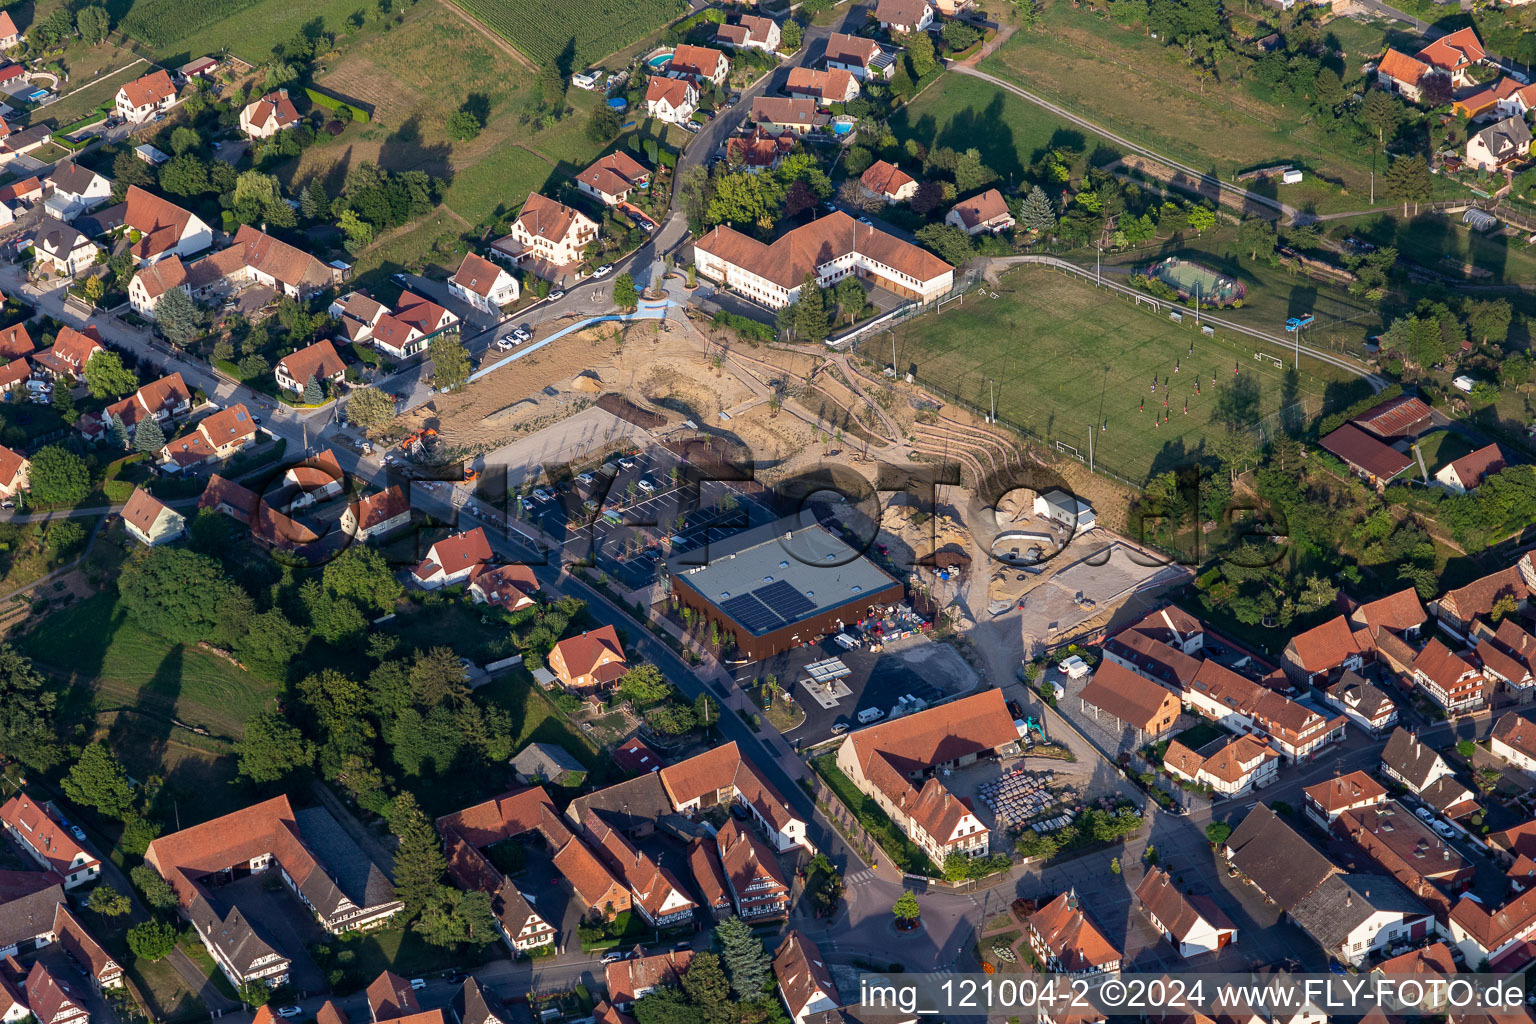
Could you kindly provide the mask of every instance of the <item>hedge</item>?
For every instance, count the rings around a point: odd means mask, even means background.
[[[350,109],[354,121],[366,123],[371,120],[369,113],[361,108],[320,92],[313,88],[306,88],[305,92],[311,101],[318,105],[334,111],[338,111],[343,108]]]

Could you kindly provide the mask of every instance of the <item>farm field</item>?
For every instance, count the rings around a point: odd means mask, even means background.
[[[366,10],[357,0],[201,0],[193,5],[184,0],[136,0],[131,13],[120,23],[122,31],[149,46],[161,62],[179,64],[198,56],[226,50],[255,65],[270,59],[273,46],[288,41],[306,27],[317,23],[337,35],[349,30],[348,20]]]
[[[1087,154],[1100,145],[1113,146],[1102,137],[1083,132],[1039,107],[982,80],[958,74],[945,74],[935,81],[920,95],[893,115],[889,125],[899,141],[915,139],[926,147],[945,146],[959,150],[977,147],[983,163],[1006,181],[1020,181],[1025,175],[1025,169],[1053,145],[1068,143]]]
[[[34,630],[19,640],[20,649],[46,669],[75,673],[65,698],[64,717],[79,719],[109,710],[132,709],[142,718],[154,721],[159,732],[169,731],[171,717],[191,726],[204,726],[216,735],[239,738],[246,719],[262,707],[277,689],[274,685],[207,652],[176,645],[136,627],[116,605],[116,595],[108,591],[50,615]]]
[[[1319,414],[1330,386],[1347,379],[1342,370],[1306,361],[1291,394],[1286,371],[1254,358],[1254,342],[1201,335],[1188,318],[1181,326],[1130,302],[1045,268],[1023,267],[1004,276],[995,288],[996,300],[977,289],[941,313],[918,316],[895,328],[895,357],[901,370],[912,368],[916,379],[980,407],[989,401],[989,381],[994,381],[999,419],[1051,441],[1062,441],[1084,451],[1092,433],[1097,467],[1137,482],[1201,449],[1206,434],[1232,426],[1251,430],[1286,404],[1301,403],[1308,418]],[[882,364],[890,360],[891,339],[883,334],[865,344],[867,355]],[[1155,419],[1166,412],[1170,421],[1154,428]]]
[[[1237,171],[1267,164],[1292,163],[1309,171],[1305,183],[1276,190],[1274,194],[1291,204],[1325,213],[1361,207],[1369,185],[1370,158],[1345,139],[1331,137],[1310,123],[1299,123],[1297,112],[1256,96],[1241,84],[1230,81],[1202,86],[1193,70],[1177,59],[1177,52],[1148,37],[1140,27],[1126,28],[1058,1],[1043,10],[1038,28],[1018,33],[980,67],[1046,97],[1100,125],[1183,162],[1216,171],[1228,179]],[[1354,49],[1345,51],[1350,68],[1380,50],[1386,28],[1351,23],[1342,35]],[[1460,187],[1437,178],[1437,188],[1459,193]]]
[[[661,28],[669,21],[687,11],[687,4],[672,0],[596,0],[590,4],[572,0],[455,0],[461,7],[503,37],[541,66],[559,60],[564,74],[581,69]]]

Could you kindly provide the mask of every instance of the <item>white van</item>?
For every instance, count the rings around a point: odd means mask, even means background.
[[[878,720],[884,716],[884,712],[879,708],[871,708],[860,711],[856,717],[861,724],[868,724]]]

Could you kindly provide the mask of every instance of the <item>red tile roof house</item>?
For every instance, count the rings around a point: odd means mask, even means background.
[[[697,87],[692,79],[652,76],[648,81],[645,99],[647,115],[667,122],[679,124],[690,120],[697,108],[700,97]]]
[[[212,246],[212,230],[207,224],[190,212],[165,199],[136,186],[130,186],[126,193],[123,226],[130,240],[129,251],[136,263],[151,263],[172,255],[185,259]]]
[[[1372,656],[1370,646],[1363,631],[1352,630],[1348,618],[1338,616],[1321,625],[1297,635],[1288,642],[1282,655],[1282,665],[1287,676],[1299,687],[1322,685],[1346,671],[1361,672],[1368,657]]]
[[[1507,712],[1499,718],[1489,737],[1490,752],[1515,767],[1529,774],[1536,775],[1536,723],[1514,712]]]
[[[135,394],[109,405],[98,415],[89,414],[81,417],[77,425],[83,435],[93,440],[108,436],[113,417],[120,418],[131,435],[138,422],[152,414],[163,427],[176,418],[191,412],[192,396],[179,372],[141,386]]]
[[[356,540],[365,541],[377,536],[384,536],[410,522],[411,506],[400,485],[393,485],[385,490],[361,499],[350,505],[342,515],[341,523],[342,529]]]
[[[834,1010],[843,1003],[828,966],[818,946],[797,929],[792,928],[786,934],[774,956],[772,966],[779,994],[795,1024],[806,1024],[810,1015]]]
[[[874,40],[853,35],[833,32],[829,37],[825,53],[827,69],[843,69],[862,81],[872,78],[890,79],[895,72],[895,60],[882,49]]]
[[[1347,774],[1317,783],[1304,789],[1304,805],[1307,814],[1322,827],[1327,828],[1344,811],[1385,805],[1388,795],[1384,787],[1365,772],[1357,770]]]
[[[1452,652],[1437,638],[1432,638],[1414,660],[1412,677],[1415,686],[1438,704],[1447,714],[1454,715],[1474,712],[1484,705],[1484,677],[1481,671],[1466,659]]]
[[[623,879],[630,889],[632,905],[652,927],[665,928],[692,921],[696,903],[688,896],[679,881],[590,809],[582,822],[583,831],[597,855],[615,876]]]
[[[177,288],[190,295],[191,287],[186,268],[179,257],[173,254],[154,263],[144,265],[132,278],[128,291],[129,302],[132,309],[142,317],[152,320],[156,319],[155,311],[161,297],[170,290]]]
[[[189,471],[220,463],[236,454],[243,448],[255,442],[257,427],[247,407],[242,402],[203,418],[187,433],[168,442],[160,451],[162,468],[171,472]]]
[[[356,290],[334,299],[326,311],[340,322],[338,341],[362,343],[367,341],[373,329],[381,318],[392,313],[389,308],[371,297],[364,291]]]
[[[1442,925],[1447,921],[1453,902],[1444,893],[1456,893],[1469,888],[1477,869],[1404,805],[1396,800],[1340,812],[1331,827],[1335,834],[1345,838],[1372,864],[1393,877],[1432,908]]]
[[[1346,718],[1342,715],[1327,717],[1261,684],[1245,678],[1213,661],[1204,661],[1191,684],[1184,689],[1183,699],[1192,709],[1232,730],[1251,731],[1264,739],[1290,762],[1311,759],[1323,746],[1344,739]]]
[[[184,533],[185,520],[183,516],[162,503],[142,488],[135,488],[122,510],[123,523],[128,532],[140,543],[150,547],[178,540]]]
[[[631,192],[637,189],[646,190],[650,183],[650,171],[626,153],[618,151],[599,159],[575,177],[578,190],[599,199],[605,206],[614,206],[627,200]]]
[[[776,52],[782,44],[782,35],[778,23],[769,18],[744,14],[735,25],[718,25],[716,29],[715,42],[734,48],[757,48],[770,53]]]
[[[717,923],[733,913],[733,903],[723,869],[720,863],[715,841],[702,838],[696,838],[689,843],[688,850],[689,867],[697,890],[703,897],[704,903]]]
[[[539,582],[529,567],[521,564],[509,564],[493,568],[485,565],[477,565],[471,572],[467,592],[475,603],[488,604],[514,612],[533,606],[536,602],[529,595],[540,590]]]
[[[311,506],[340,495],[344,489],[346,477],[332,449],[326,449],[288,467],[283,474],[281,495],[286,500],[285,511],[291,511]]]
[[[448,875],[453,882],[464,890],[484,892],[492,897],[492,909],[501,938],[513,951],[522,952],[553,943],[557,932],[532,906],[529,900],[510,879],[504,877],[481,850],[455,832],[449,831],[446,847]]]
[[[116,113],[129,123],[140,124],[174,105],[177,95],[176,89],[168,73],[162,68],[123,85],[115,96]]]
[[[860,177],[861,188],[864,193],[881,199],[888,204],[904,202],[915,196],[918,186],[917,181],[890,162],[883,160],[877,160]]]
[[[1487,970],[1500,973],[1519,973],[1536,960],[1536,889],[1528,889],[1500,905],[1484,904],[1469,893],[1463,894],[1451,910],[1448,929],[1452,944],[1459,949],[1469,967],[1476,967],[1487,961]]]
[[[753,100],[749,119],[759,127],[776,135],[788,133],[804,137],[818,126],[828,123],[829,117],[818,112],[817,101],[810,99],[799,99],[784,97],[758,97]]]
[[[775,310],[796,302],[806,273],[814,273],[820,285],[828,286],[853,273],[905,298],[931,303],[950,291],[954,284],[954,268],[929,252],[871,226],[860,224],[841,210],[818,218],[766,244],[726,226],[717,226],[694,243],[694,256],[700,274]]]
[[[962,767],[995,756],[1000,749],[1018,741],[1018,733],[1000,690],[988,690],[911,715],[851,732],[838,747],[837,765],[859,790],[872,798],[912,840],[940,866],[951,856],[983,856],[990,852],[990,832],[966,801],[953,794],[939,778],[940,769]]]
[[[1460,640],[1471,641],[1475,619],[1490,617],[1495,606],[1508,599],[1513,600],[1517,610],[1523,609],[1536,587],[1536,564],[1531,553],[1525,553],[1514,565],[1484,577],[1458,589],[1447,592],[1431,603],[1430,611],[1441,627]]]
[[[908,34],[926,30],[933,21],[933,10],[925,0],[879,0],[874,11],[874,18],[880,22],[882,30],[895,34]]]
[[[1028,935],[1030,946],[1050,973],[1066,974],[1069,978],[1115,976],[1120,973],[1123,955],[1087,917],[1074,888],[1060,894],[1048,904],[1031,915],[1028,920]]]
[[[274,371],[274,376],[279,386],[292,393],[302,395],[309,381],[329,382],[334,386],[339,386],[345,379],[345,366],[329,339],[323,339],[279,359]]]
[[[241,110],[239,120],[240,130],[249,137],[255,139],[271,138],[281,131],[297,126],[301,119],[289,97],[286,89],[279,89],[249,104]]]
[[[484,528],[478,528],[450,536],[433,544],[428,550],[426,557],[413,571],[413,581],[424,589],[433,590],[467,581],[477,566],[490,562],[493,556]]]
[[[1419,398],[1411,396],[1399,396],[1372,407],[1352,420],[1356,426],[1383,441],[1388,442],[1404,438],[1415,438],[1431,428],[1432,422],[1432,409]]]
[[[340,282],[343,271],[312,256],[249,225],[241,225],[230,246],[192,265],[187,272],[194,291],[199,296],[232,294],[244,286],[252,284],[266,287],[283,296],[303,300]]]
[[[723,84],[730,72],[730,62],[722,51],[686,43],[676,46],[668,68],[668,74],[673,77],[687,76],[716,85]]]
[[[413,327],[423,335],[428,336],[453,328],[459,321],[455,315],[440,305],[407,290],[402,292],[397,302],[397,308],[393,315],[398,320]]]
[[[747,809],[776,852],[785,853],[800,845],[810,849],[806,834],[806,823],[796,815],[785,800],[764,778],[733,741],[660,770],[659,778],[675,810],[691,815],[713,806],[737,805]]]
[[[1265,788],[1277,778],[1282,756],[1259,737],[1247,734],[1230,738],[1211,754],[1203,757],[1177,740],[1171,741],[1163,756],[1163,765],[1170,775],[1198,784],[1210,786],[1213,791],[1229,798],[1246,795],[1256,789]]]
[[[632,1008],[635,1001],[659,987],[677,987],[693,956],[693,951],[685,949],[662,954],[636,957],[608,965],[605,969],[605,982],[612,1005],[619,1010],[626,1012]]]
[[[36,365],[57,377],[63,377],[74,382],[83,380],[85,366],[94,355],[105,350],[101,336],[93,325],[81,331],[69,326],[63,326],[59,331],[52,346],[32,353],[32,359]]]
[[[1219,951],[1236,940],[1237,929],[1224,912],[1207,896],[1180,892],[1168,871],[1152,867],[1146,874],[1135,892],[1135,903],[1167,941],[1186,959],[1206,953]]]
[[[1354,673],[1346,671],[1339,681],[1329,686],[1325,692],[1324,699],[1358,725],[1374,734],[1379,734],[1397,724],[1398,710],[1396,704],[1383,690]]]
[[[598,223],[576,210],[536,193],[530,193],[508,235],[491,244],[492,255],[512,259],[518,268],[557,283],[574,272],[583,258],[586,245],[598,238]]]
[[[785,88],[786,94],[792,98],[810,99],[825,107],[835,103],[846,103],[857,97],[861,91],[858,79],[845,70],[835,69],[824,71],[799,66],[791,68]]]
[[[371,929],[383,925],[404,907],[382,869],[357,845],[324,807],[294,812],[286,796],[280,796],[154,840],[147,849],[144,860],[172,885],[180,907],[221,969],[236,986],[255,979],[282,979],[288,975],[289,958],[271,945],[236,906],[225,908],[220,886],[206,883],[272,869],[329,934]]]
[[[69,985],[55,976],[40,959],[33,963],[20,987],[32,1017],[41,1024],[89,1024],[90,1015],[86,1006],[72,998]]]
[[[789,886],[770,848],[733,816],[716,835],[717,850],[728,884],[737,915],[748,922],[788,916]]]
[[[1463,86],[1473,84],[1469,72],[1473,66],[1485,61],[1486,53],[1474,29],[1467,27],[1437,38],[1420,50],[1416,56],[1420,60],[1451,76],[1453,86]]]
[[[628,669],[625,653],[614,627],[608,625],[560,641],[554,645],[547,660],[549,668],[567,691],[583,696],[596,697],[599,693],[614,688]]]
[[[1435,481],[1453,494],[1464,494],[1474,490],[1489,476],[1506,469],[1507,461],[1505,454],[1498,444],[1490,444],[1448,464],[1435,472]]]
[[[1133,731],[1138,745],[1145,740],[1157,738],[1172,729],[1180,715],[1180,699],[1174,692],[1113,662],[1105,661],[1100,664],[1091,681],[1078,695],[1084,711],[1091,709],[1096,721],[1101,720],[1101,714]]]
[[[0,445],[0,498],[12,498],[29,487],[30,462],[24,456]]]
[[[467,253],[453,277],[449,281],[449,291],[456,297],[488,315],[499,316],[501,307],[516,302],[520,293],[517,279],[501,267],[473,253]]]
[[[8,50],[20,44],[26,37],[17,27],[9,12],[0,11],[0,50]]]
[[[984,233],[996,234],[1014,228],[1015,221],[1001,193],[996,189],[991,189],[978,195],[959,201],[944,218],[947,223],[960,228],[973,236]]]
[[[57,873],[66,889],[72,889],[95,879],[100,875],[100,860],[85,849],[53,815],[48,805],[35,802],[25,793],[20,793],[0,807],[0,823],[38,865]]]

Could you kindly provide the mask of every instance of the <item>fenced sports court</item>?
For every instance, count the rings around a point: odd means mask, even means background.
[[[1171,256],[1148,268],[1148,276],[1161,280],[1176,290],[1182,300],[1197,297],[1203,303],[1213,303],[1219,305],[1227,305],[1246,296],[1246,288],[1242,283],[1195,262]]]

